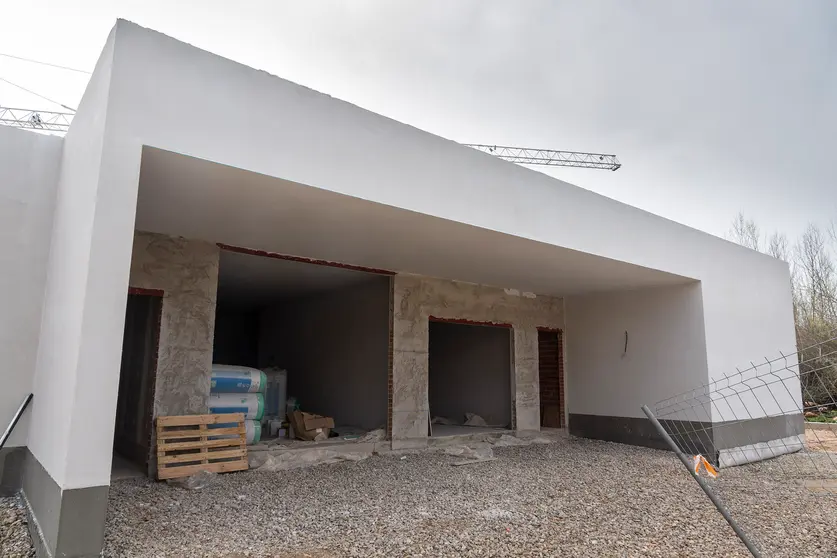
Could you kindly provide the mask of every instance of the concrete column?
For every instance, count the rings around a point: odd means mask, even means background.
[[[429,374],[428,348],[429,344],[429,327],[428,316],[422,311],[421,300],[421,285],[419,280],[413,277],[395,276],[394,280],[393,329],[393,380],[392,437],[394,449],[425,445],[427,439],[429,416],[429,400],[428,396]]]
[[[43,555],[64,556],[95,556],[101,549],[111,465],[114,421],[117,397],[137,184],[136,176],[104,181],[105,172],[95,196],[82,196],[84,212],[74,212],[65,205],[57,211],[57,225],[53,243],[36,373],[28,460],[24,467],[23,490],[34,517],[35,539]],[[74,189],[69,181],[61,194],[70,194]],[[94,205],[94,211],[86,212],[86,204]]]
[[[208,412],[208,399],[210,388],[214,338],[215,312],[220,250],[214,243],[145,232],[136,232],[131,263],[130,286],[163,291],[164,295],[160,328],[154,408],[154,417],[161,415],[196,414]]]
[[[514,326],[514,353],[514,386],[513,384],[515,429],[519,431],[525,431],[540,430],[539,368],[538,359],[538,336],[536,326]]]

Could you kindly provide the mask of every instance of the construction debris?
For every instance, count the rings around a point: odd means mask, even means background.
[[[464,425],[466,426],[483,427],[487,427],[488,425],[484,419],[480,416],[476,414],[472,413],[465,413],[465,419]]]
[[[285,471],[319,465],[335,463],[343,461],[357,462],[366,459],[371,456],[372,452],[355,452],[343,451],[321,448],[313,448],[302,450],[292,450],[275,453],[266,453],[260,456],[251,453],[250,460],[250,469],[265,472]]]
[[[210,471],[201,471],[199,472],[185,477],[173,478],[167,480],[167,484],[189,490],[200,490],[214,483],[218,476],[217,473]]]
[[[494,456],[492,448],[487,443],[474,443],[470,447],[466,445],[447,447],[442,450],[444,454],[460,457],[473,460],[481,460],[493,458]]]
[[[307,441],[316,441],[327,440],[329,437],[330,429],[334,427],[334,420],[330,417],[326,417],[296,410],[288,414],[288,418],[290,422],[295,438]]]
[[[466,460],[458,461],[451,463],[451,465],[457,467],[466,465],[484,463],[494,461],[498,458],[495,457],[488,458],[471,460]]]

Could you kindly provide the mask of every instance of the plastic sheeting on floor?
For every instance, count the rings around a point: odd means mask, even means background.
[[[290,451],[282,453],[274,453],[264,456],[250,455],[250,470],[271,472],[282,471],[318,465],[350,461],[354,462],[363,460],[371,456],[372,452],[341,452],[325,448],[319,449],[312,448],[304,451]]]

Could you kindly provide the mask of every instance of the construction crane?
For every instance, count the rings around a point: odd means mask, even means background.
[[[468,147],[493,155],[501,159],[515,163],[527,165],[556,166],[609,170],[614,171],[622,167],[615,155],[594,153],[565,151],[481,144],[462,144]],[[75,114],[71,112],[57,112],[10,108],[0,106],[0,125],[66,133]]]
[[[71,112],[55,112],[26,109],[12,108],[0,106],[0,124],[15,127],[28,128],[66,133],[75,114]]]
[[[615,155],[594,153],[564,151],[545,149],[477,144],[463,144],[469,147],[476,149],[514,163],[529,165],[556,166],[598,169],[616,171],[622,166]]]

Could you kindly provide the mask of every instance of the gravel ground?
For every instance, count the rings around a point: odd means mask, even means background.
[[[7,558],[21,558],[34,556],[34,552],[28,532],[25,513],[19,499],[15,497],[1,497],[0,502],[0,557]]]
[[[197,492],[145,480],[119,481],[111,487],[105,547],[105,557],[227,557],[317,558],[385,556],[711,556],[744,557],[749,555],[672,453],[586,440],[568,439],[554,444],[494,449],[496,461],[452,468],[458,457],[439,454],[381,455],[362,461],[274,473],[252,471],[218,476],[214,484]],[[807,474],[790,455],[775,462],[725,469],[714,483],[733,512],[761,545],[767,558],[837,556],[837,494],[816,494],[802,487],[791,471]],[[812,462],[808,453],[801,466]]]

